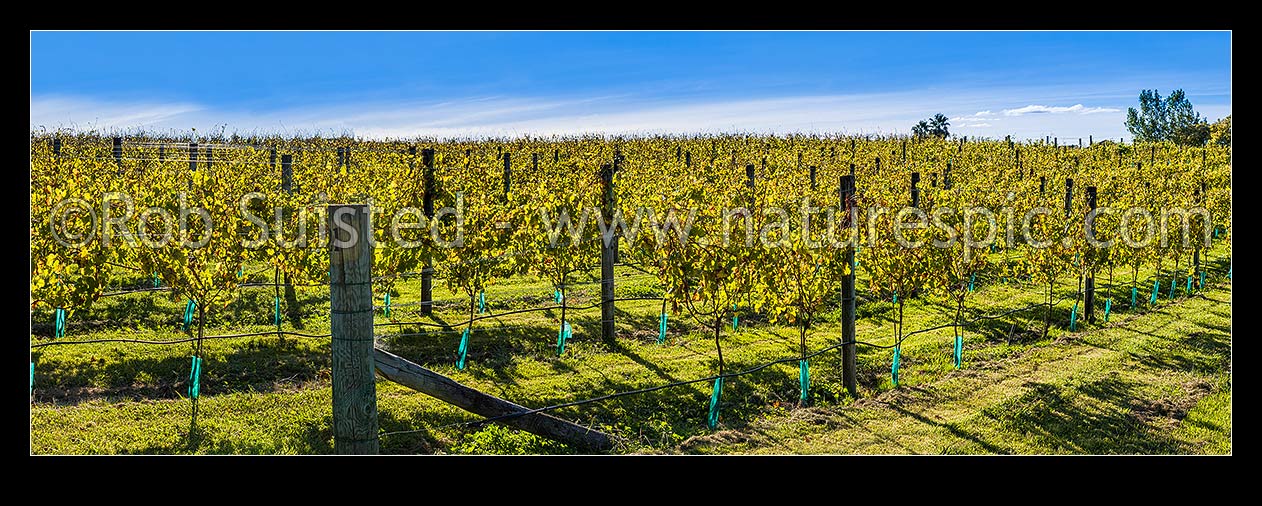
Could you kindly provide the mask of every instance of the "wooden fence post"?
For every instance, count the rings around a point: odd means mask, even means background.
[[[189,171],[197,171],[197,146],[198,146],[196,142],[192,142],[188,144],[189,158]]]
[[[502,155],[503,157],[503,182],[505,195],[508,195],[511,191],[511,153],[506,153]]]
[[[1084,315],[1088,323],[1094,323],[1095,284],[1094,283],[1094,267],[1086,273],[1085,285],[1084,308]],[[1095,186],[1089,186],[1085,188],[1085,195],[1088,212],[1094,211],[1097,206],[1097,190]],[[1094,222],[1091,227],[1087,232],[1094,240]]]
[[[615,238],[607,243],[601,237],[601,334],[604,341],[611,343],[615,341],[614,308],[614,274],[615,250],[617,246],[615,233]],[[601,212],[605,221],[612,229],[613,203],[613,178],[614,166],[610,164],[604,164],[599,171],[602,182],[602,201]]]
[[[422,150],[422,163],[424,167],[424,181],[423,210],[428,222],[434,218],[434,195],[436,190],[434,179],[434,151],[431,147]],[[421,314],[427,316],[432,315],[432,285],[434,268],[431,261],[426,261],[422,269],[421,304]]]
[[[1066,191],[1065,198],[1065,216],[1067,217],[1070,215],[1072,207],[1071,207],[1073,191],[1073,178],[1066,178],[1065,187]]]
[[[919,172],[913,172],[911,175],[911,188],[910,192],[911,198],[911,207],[919,207],[919,203],[920,189],[917,187],[920,180],[920,176]]]
[[[852,396],[857,396],[857,370],[855,334],[856,309],[854,263],[854,248],[857,244],[858,234],[853,232],[857,224],[851,218],[851,210],[855,188],[855,179],[852,174],[840,177],[840,207],[843,213],[842,217],[843,229],[848,228],[852,230],[851,240],[856,241],[848,246],[845,253],[845,258],[848,268],[842,278],[841,288],[842,308],[842,343],[843,385]]]
[[[329,206],[330,256],[332,280],[330,284],[332,373],[332,393],[334,448],[335,454],[375,454],[379,453],[377,406],[375,394],[375,369],[371,275],[373,255],[371,216],[368,206],[363,204],[335,204]]]

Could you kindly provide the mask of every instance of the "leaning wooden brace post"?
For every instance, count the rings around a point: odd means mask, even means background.
[[[855,191],[855,179],[852,174],[840,177],[840,206],[843,228],[851,230],[851,243],[845,249],[845,262],[848,267],[844,272],[841,283],[842,315],[842,351],[843,385],[852,396],[857,396],[857,370],[855,334],[856,308],[855,294],[854,249],[858,242],[856,223],[852,218],[853,199]]]
[[[602,339],[611,344],[615,339],[614,312],[614,265],[615,259],[614,250],[617,246],[617,242],[613,240],[606,241],[602,236],[601,241],[601,331]],[[600,174],[602,185],[602,202],[601,211],[603,220],[609,224],[611,233],[616,232],[611,222],[613,213],[613,165],[607,163],[601,167]]]
[[[424,168],[424,181],[423,210],[428,223],[432,222],[434,215],[434,196],[435,192],[434,175],[434,149],[427,148],[422,151],[422,161]],[[427,316],[432,315],[432,286],[433,268],[432,261],[427,259],[422,269],[421,290],[421,314]]]
[[[375,454],[379,453],[377,405],[375,391],[373,319],[371,276],[373,253],[371,215],[368,206],[363,204],[335,204],[328,207],[331,275],[330,292],[332,349],[332,395],[334,442],[334,454]]]
[[[1094,264],[1090,271],[1086,272],[1084,303],[1084,314],[1088,323],[1094,323],[1094,309],[1095,295],[1094,272]],[[1094,211],[1097,206],[1097,194],[1095,186],[1089,186],[1085,188],[1085,195],[1088,213]],[[1095,240],[1094,222],[1086,232],[1091,239]]]
[[[530,413],[528,408],[476,390],[384,350],[375,349],[375,365],[378,372],[387,379],[465,410],[489,418],[496,418],[495,423],[515,428],[562,442],[587,452],[602,452],[610,450],[614,445],[614,439],[608,434],[563,420],[543,412]]]

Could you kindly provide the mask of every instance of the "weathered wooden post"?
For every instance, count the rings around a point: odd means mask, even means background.
[[[1095,284],[1094,283],[1094,266],[1087,272],[1085,282],[1084,309],[1084,314],[1088,323],[1094,323]],[[1088,213],[1094,211],[1097,206],[1097,190],[1095,186],[1089,186],[1085,188],[1085,196]],[[1092,223],[1090,229],[1086,231],[1094,240],[1094,223]]]
[[[434,151],[431,147],[422,150],[422,161],[424,172],[424,181],[423,210],[428,222],[432,222],[434,215],[434,195],[436,191],[434,179]],[[432,315],[432,285],[434,268],[431,261],[427,260],[422,268],[421,305],[421,314],[427,316]]]
[[[375,392],[373,319],[371,276],[373,253],[371,214],[368,206],[363,204],[335,204],[329,206],[330,258],[332,279],[330,286],[332,366],[331,370],[334,443],[334,454],[375,454],[379,453],[377,406]]]
[[[614,268],[616,243],[612,240],[605,242],[602,236],[601,245],[601,327],[602,339],[611,344],[615,339],[614,312]],[[609,223],[612,230],[613,200],[613,164],[604,164],[601,168],[600,175],[602,182],[602,203],[601,212],[606,223]]]
[[[852,396],[857,396],[857,368],[855,335],[856,308],[854,264],[854,250],[858,240],[858,235],[855,231],[856,224],[851,218],[851,210],[855,188],[855,179],[853,175],[840,177],[840,209],[842,213],[843,229],[850,229],[852,243],[846,248],[845,257],[847,268],[844,272],[841,285],[842,311],[842,347],[843,385]]]

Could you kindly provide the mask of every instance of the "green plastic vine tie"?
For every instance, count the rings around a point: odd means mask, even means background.
[[[735,314],[736,310],[736,306],[734,304],[732,308],[733,313],[732,322],[732,331],[736,331],[738,329],[738,325],[739,317]]]
[[[389,292],[386,292],[384,296],[384,316],[389,317],[390,315],[390,309],[391,301]]]
[[[968,291],[973,293],[974,289],[974,285],[975,281],[976,273],[972,273],[970,277],[969,285],[968,286]]]
[[[667,323],[668,321],[668,317],[667,313],[662,312],[660,316],[659,327],[659,334],[657,342],[659,345],[665,342],[668,327]]]
[[[155,271],[152,275],[152,277],[153,287],[157,288],[160,284],[160,279]]]
[[[559,289],[557,289],[554,293],[554,302],[559,305],[562,301],[563,297]]]
[[[1106,299],[1106,303],[1103,320],[1106,324],[1109,320],[1109,316],[1111,308],[1111,298]]]
[[[1076,313],[1078,305],[1075,303],[1071,310],[1069,325],[1069,329],[1071,332],[1076,331]]]
[[[195,399],[199,397],[200,391],[200,374],[202,363],[202,359],[193,355],[191,363],[191,369],[190,373],[188,394],[190,398]]]
[[[186,308],[184,313],[183,326],[183,331],[188,331],[191,325],[196,305],[195,302],[189,299],[186,304]]]
[[[808,400],[808,394],[810,386],[809,367],[808,360],[800,360],[800,372],[799,376],[800,384],[800,400],[804,402]]]
[[[1154,286],[1152,294],[1150,298],[1150,305],[1155,305],[1157,301],[1159,290],[1160,283],[1159,279],[1154,281]]]
[[[897,345],[894,349],[892,363],[891,371],[893,386],[898,388],[899,382],[899,373],[901,354],[901,349]]]
[[[963,336],[955,336],[954,351],[953,357],[954,359],[954,365],[956,369],[960,369],[962,364]]]
[[[484,290],[479,293],[479,297],[478,310],[479,314],[485,313],[486,301],[485,294]]]
[[[278,333],[281,331],[281,318],[280,301],[280,297],[274,297],[274,324]]]
[[[1206,271],[1201,271],[1200,273],[1200,277],[1198,286],[1198,290],[1203,290],[1205,286],[1206,280]]]
[[[1170,286],[1169,297],[1167,298],[1174,299],[1177,286],[1177,278],[1172,278]]]
[[[1132,287],[1132,291],[1130,308],[1135,308],[1137,299],[1137,289],[1136,287]]]
[[[34,375],[35,366],[33,362],[30,362],[30,394],[33,395]]]
[[[459,370],[464,370],[466,366],[470,329],[464,329],[458,351],[459,358],[456,365]]]
[[[899,303],[898,302],[898,294],[895,292],[893,295],[892,303],[895,304]]]
[[[712,429],[717,427],[719,419],[719,406],[723,384],[723,377],[721,376],[714,381],[709,407],[709,412],[707,420],[707,426]]]

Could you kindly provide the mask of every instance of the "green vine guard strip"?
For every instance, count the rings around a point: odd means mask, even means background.
[[[391,303],[390,293],[387,291],[384,296],[384,305],[383,309],[384,313],[384,316],[389,317],[391,308],[390,309]]]
[[[1150,298],[1150,305],[1154,305],[1156,304],[1159,292],[1160,280],[1154,280],[1154,286],[1152,294]]]
[[[65,337],[66,329],[66,310],[63,308],[56,308],[54,312],[55,325],[54,326],[54,338],[60,338]]]
[[[188,331],[191,325],[195,308],[196,307],[196,303],[190,299],[186,302],[186,307],[183,319],[183,331]]]
[[[195,399],[199,398],[200,392],[200,374],[202,363],[202,358],[193,355],[192,359],[189,380],[189,385],[188,394],[191,399]]]
[[[1078,306],[1076,302],[1071,310],[1070,318],[1069,323],[1069,331],[1076,331],[1076,315]]]
[[[456,365],[457,369],[464,370],[467,362],[467,354],[469,343],[470,328],[466,328],[463,332],[460,344],[458,350],[458,359]]]
[[[711,430],[717,427],[719,420],[719,406],[723,384],[723,377],[721,376],[715,379],[712,390],[712,395],[710,400],[709,409],[707,420],[707,425]]]
[[[893,387],[899,387],[899,373],[901,357],[901,347],[895,346],[894,348],[892,361],[891,372]]]
[[[668,326],[668,317],[667,313],[661,313],[660,317],[659,326],[659,334],[657,342],[659,345],[665,342]]]
[[[280,297],[274,297],[274,324],[278,333],[281,331],[281,320],[280,301]]]
[[[485,291],[481,291],[479,294],[478,310],[479,314],[485,313],[486,303]]]
[[[1177,278],[1172,278],[1170,286],[1169,294],[1168,298],[1174,299],[1177,286]]]
[[[568,322],[563,322],[558,331],[557,353],[559,357],[564,353],[567,340],[572,336],[572,328]]]
[[[1106,324],[1109,320],[1109,316],[1111,308],[1111,298],[1106,299],[1106,304],[1104,313],[1103,320]]]
[[[800,361],[799,382],[800,380],[800,400],[805,403],[808,399],[810,385],[809,368],[809,361],[804,359]]]
[[[962,365],[963,336],[956,336],[955,339],[953,356],[955,369],[960,369]]]

